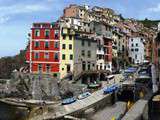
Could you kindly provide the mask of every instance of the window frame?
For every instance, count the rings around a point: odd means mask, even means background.
[[[59,42],[58,41],[54,41],[54,48],[59,48]]]
[[[48,38],[50,35],[50,30],[49,29],[45,29],[45,31],[44,36]]]
[[[36,60],[40,58],[39,52],[35,52],[34,55],[34,57]]]
[[[70,54],[70,60],[73,60],[73,54]]]
[[[39,37],[40,35],[40,29],[35,29],[34,35],[35,37]],[[38,32],[38,33],[37,34],[37,32]]]
[[[49,58],[49,53],[47,52],[44,53],[44,58],[48,60]]]
[[[66,49],[66,44],[62,44],[62,49],[66,50],[64,49]]]
[[[65,60],[66,59],[66,55],[64,54],[62,54],[62,60]]]
[[[45,41],[44,43],[44,47],[47,48],[49,48],[49,41]]]
[[[40,41],[34,41],[34,46],[35,48],[39,48],[40,46]]]
[[[72,44],[69,44],[69,50],[72,50]]]
[[[54,60],[59,60],[59,55],[56,51],[54,54]]]

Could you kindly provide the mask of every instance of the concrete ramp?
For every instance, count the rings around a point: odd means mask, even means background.
[[[148,120],[148,101],[146,100],[138,100],[126,114],[122,119],[123,120]]]

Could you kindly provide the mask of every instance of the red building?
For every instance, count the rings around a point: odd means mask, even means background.
[[[60,46],[60,42],[59,38],[60,38],[59,28],[58,24],[52,23],[34,23],[31,29],[31,33],[28,47],[26,54],[26,60],[30,67],[30,72],[33,73],[40,73],[38,72],[45,73],[52,73],[55,75],[53,76],[58,76],[59,70],[59,66]]]
[[[104,37],[104,59],[106,66],[107,64],[107,69],[111,71],[112,71],[112,39],[110,38]]]

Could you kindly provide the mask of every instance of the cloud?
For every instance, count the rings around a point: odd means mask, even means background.
[[[148,11],[153,12],[160,12],[160,3],[158,3],[157,6],[154,6],[148,9]]]
[[[46,3],[47,4],[43,3],[36,4],[38,3],[30,4],[32,3],[28,4],[20,3],[22,4],[15,4],[8,6],[0,6],[0,24],[4,23],[8,21],[12,18],[12,16],[20,14],[23,14],[37,12],[45,12],[51,10],[51,7]]]

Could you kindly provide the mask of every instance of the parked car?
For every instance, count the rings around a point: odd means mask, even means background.
[[[72,98],[69,98],[62,100],[62,105],[65,105],[70,104],[76,102],[76,99],[74,97],[70,97]]]
[[[92,94],[90,92],[86,92],[81,94],[78,96],[79,101],[80,100],[88,97]]]

